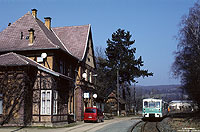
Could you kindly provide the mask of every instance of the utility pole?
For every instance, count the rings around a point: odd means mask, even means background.
[[[118,102],[117,107],[117,114],[119,117],[119,69],[117,69],[117,104]]]
[[[137,83],[139,82],[135,82],[134,85],[134,113],[136,116],[136,96],[135,98],[136,92],[136,83]]]

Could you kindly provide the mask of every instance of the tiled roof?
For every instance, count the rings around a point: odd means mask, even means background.
[[[38,66],[46,68],[47,67],[45,67],[42,65],[34,61],[29,58],[22,55],[17,54],[12,52],[7,53],[2,55],[0,55],[0,66],[24,66],[31,65],[36,67]]]
[[[13,66],[33,66],[40,70],[44,71],[51,74],[55,76],[60,76],[65,78],[68,79],[72,80],[72,78],[71,78],[59,73],[47,68],[40,64],[34,61],[29,58],[22,55],[17,54],[12,52],[6,54],[0,55],[0,67],[3,66],[3,67],[8,66],[6,67]]]
[[[77,26],[65,27],[51,28],[51,30],[50,30],[37,18],[33,17],[31,13],[29,12],[23,16],[0,33],[0,52],[18,51],[27,50],[31,50],[52,49],[60,49],[66,52],[79,59],[80,60],[82,60],[85,54],[90,30],[90,25]],[[33,28],[35,37],[34,41],[32,45],[29,45],[29,39],[26,37],[30,35],[29,34],[28,30],[30,30],[30,28]]]
[[[69,53],[76,57],[77,58],[81,60],[82,60],[85,54],[90,30],[90,25],[84,25],[80,26],[76,26],[66,27],[61,27],[53,28],[53,30],[57,36],[67,49]]]
[[[111,92],[108,97],[112,98],[116,98],[116,94],[112,92]]]
[[[14,23],[9,26],[4,30],[1,32],[0,33],[0,51],[11,51],[28,50],[47,49],[53,49],[64,48],[62,45],[52,32],[48,30],[45,26],[40,20],[36,19],[28,12],[28,13],[23,16]],[[25,38],[30,35],[29,34],[28,29],[29,31],[31,27],[32,28],[35,30],[34,37],[35,35],[35,41],[34,39],[33,45],[29,45],[29,39]],[[21,40],[21,35],[23,35],[22,39]]]
[[[1,61],[0,66],[25,66],[30,65],[30,62],[25,59],[24,59],[15,53],[11,52],[11,53],[4,54],[0,56],[0,63]]]
[[[108,97],[109,98],[115,98],[117,100],[116,94],[115,91],[113,92],[111,92]],[[122,104],[126,104],[126,102],[123,98],[119,97],[119,102]]]

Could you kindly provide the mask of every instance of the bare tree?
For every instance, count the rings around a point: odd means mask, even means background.
[[[189,13],[190,14],[183,16],[182,20],[180,24],[180,28],[179,33],[177,37],[179,42],[177,48],[177,50],[175,54],[175,60],[172,66],[172,70],[175,77],[180,77],[181,79],[182,84],[183,88],[187,91],[190,96],[190,98],[197,102],[200,107],[200,97],[199,99],[200,93],[200,3],[198,0],[191,9],[190,7]]]
[[[98,75],[96,79],[97,79],[96,81],[98,89],[97,89],[100,94],[100,95],[104,96],[105,99],[111,91],[114,89],[113,84],[114,86],[117,85],[113,83],[116,82],[112,80],[109,75],[109,70],[107,68],[107,63],[105,53],[105,49],[104,49],[101,47],[96,47],[95,51],[96,65],[96,71]]]

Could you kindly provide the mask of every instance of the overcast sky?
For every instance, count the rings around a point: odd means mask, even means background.
[[[0,32],[7,27],[8,23],[12,23],[34,8],[38,10],[38,18],[44,22],[44,17],[50,16],[52,19],[52,27],[56,27],[80,25],[91,24],[94,46],[106,48],[106,39],[111,38],[111,34],[119,28],[130,31],[133,39],[137,40],[134,46],[137,50],[136,57],[142,56],[144,63],[143,69],[148,69],[149,71],[154,73],[154,77],[142,78],[137,79],[139,85],[157,85],[180,84],[179,80],[173,79],[170,75],[171,66],[174,60],[173,52],[176,50],[177,42],[173,36],[176,36],[179,28],[178,25],[181,21],[181,17],[189,12],[189,8],[193,6],[196,0],[0,0]]]

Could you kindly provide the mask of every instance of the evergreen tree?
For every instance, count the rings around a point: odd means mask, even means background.
[[[132,37],[129,31],[121,30],[123,29],[118,29],[117,31],[112,34],[112,40],[108,39],[107,42],[106,54],[107,58],[107,65],[109,69],[110,67],[110,74],[115,81],[116,79],[116,73],[117,68],[119,70],[120,82],[121,83],[127,82],[130,84],[131,82],[135,82],[134,78],[137,78],[143,76],[143,77],[147,76],[152,76],[153,74],[154,73],[149,73],[148,70],[141,70],[141,66],[142,68],[143,64],[144,66],[141,55],[137,60],[134,54],[136,53],[136,48],[133,48],[133,44],[135,43],[135,40],[131,40],[131,36]]]

